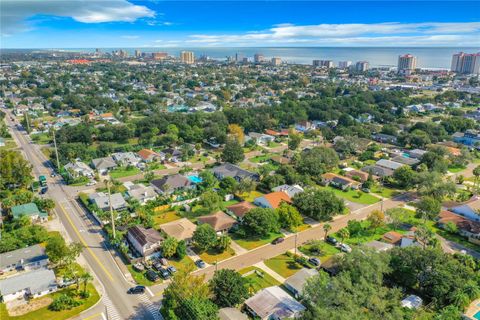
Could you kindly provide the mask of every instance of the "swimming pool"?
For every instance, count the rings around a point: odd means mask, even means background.
[[[197,175],[191,175],[187,177],[191,182],[197,184],[202,182],[203,181],[202,178],[201,178]]]
[[[474,313],[474,317],[473,315],[474,319],[480,320],[480,311],[478,311],[475,315]]]
[[[402,156],[406,158],[410,158],[410,155],[407,153],[402,153]]]

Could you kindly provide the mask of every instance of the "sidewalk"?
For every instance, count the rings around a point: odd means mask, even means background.
[[[270,275],[275,279],[281,283],[283,283],[287,280],[286,279],[265,265],[263,261],[260,262],[254,265],[255,266],[261,269]]]
[[[239,255],[248,252],[248,250],[244,248],[239,245],[234,241],[232,239],[230,246],[235,252],[235,255]]]

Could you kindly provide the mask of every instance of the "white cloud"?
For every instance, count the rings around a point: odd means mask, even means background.
[[[132,4],[126,0],[90,0],[86,1],[80,0],[2,0],[0,16],[2,33],[8,34],[27,31],[32,28],[30,19],[38,15],[45,15],[61,17],[70,17],[79,22],[86,23],[98,23],[119,21],[122,22],[132,22],[140,18],[146,17],[151,18],[155,16],[155,12],[145,6]]]
[[[291,24],[278,24],[267,30],[253,31],[240,34],[193,34],[184,42],[188,45],[196,45],[215,46],[219,45],[232,46],[256,46],[303,45],[321,46],[319,45],[354,46],[436,46],[475,46],[480,44],[480,22],[460,23],[440,23],[436,22],[410,23],[387,22],[372,24],[324,24],[300,26]]]

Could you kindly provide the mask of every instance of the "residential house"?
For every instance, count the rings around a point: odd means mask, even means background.
[[[382,167],[374,165],[372,166],[366,166],[361,169],[361,171],[368,173],[370,173],[381,178],[386,177],[392,176],[394,172],[394,170],[389,169]]]
[[[304,192],[304,190],[301,186],[297,185],[291,185],[285,184],[276,187],[271,190],[274,192],[284,192],[291,198],[292,198],[297,194],[303,192]]]
[[[247,137],[247,141],[248,140],[254,139],[257,144],[263,145],[267,145],[275,140],[275,137],[271,135],[254,132],[250,132]]]
[[[96,169],[101,175],[105,174],[109,171],[117,167],[117,165],[113,158],[109,156],[110,157],[97,158],[92,160],[91,165],[94,169]]]
[[[420,160],[414,158],[402,156],[396,156],[391,159],[391,161],[406,165],[410,166],[414,166],[420,163]]]
[[[411,150],[406,150],[403,152],[411,158],[419,159],[427,152],[426,150],[418,149],[415,149]]]
[[[180,174],[173,174],[175,175],[164,176],[163,178],[159,179],[152,180],[150,183],[158,193],[163,194],[170,194],[177,190],[188,189],[194,188],[195,186],[189,179],[184,176]]]
[[[168,236],[173,237],[180,241],[183,240],[188,243],[190,242],[194,233],[196,229],[196,225],[186,218],[183,218],[173,221],[160,225],[160,230]]]
[[[41,268],[40,269],[34,270],[11,277],[0,281],[0,295],[2,296],[3,302],[8,302],[22,298],[37,298],[56,291],[57,289],[57,285],[55,275],[51,269]]]
[[[296,299],[303,297],[303,290],[306,283],[308,279],[316,275],[318,275],[318,271],[315,269],[311,269],[303,268],[289,278],[284,282],[284,286],[293,294]]]
[[[132,227],[128,228],[127,233],[127,238],[129,242],[137,252],[141,254],[143,257],[147,257],[151,255],[160,248],[163,238],[161,234],[156,230],[152,228],[145,228],[141,225],[137,225]]]
[[[77,178],[81,176],[84,176],[89,178],[93,178],[95,174],[94,172],[88,165],[81,161],[76,161],[68,163],[64,167],[64,168],[67,172],[71,178]]]
[[[219,309],[218,316],[220,320],[249,320],[248,316],[243,313],[239,310],[237,308],[227,307],[228,308],[223,308]]]
[[[127,165],[136,166],[141,160],[141,158],[136,154],[132,152],[118,152],[112,154],[112,158],[118,165],[123,166],[129,166]]]
[[[465,217],[470,220],[478,222],[480,222],[480,198],[478,198],[470,201],[462,205],[451,208],[450,211],[451,211],[457,214]]]
[[[14,111],[13,111],[16,116],[22,116],[29,111],[29,107],[27,105],[19,104],[14,107]]]
[[[270,160],[271,161],[275,163],[282,164],[288,164],[292,161],[291,160],[290,158],[279,155],[275,155],[271,157]]]
[[[449,211],[444,210],[439,213],[437,224],[443,229],[447,223],[452,223],[457,226],[458,232],[462,235],[468,238],[472,242],[480,242],[480,222],[473,221]]]
[[[225,233],[229,231],[237,222],[236,220],[222,211],[217,211],[216,213],[204,216],[198,217],[198,223],[203,224],[205,223],[210,225],[217,233]]]
[[[231,205],[226,208],[228,212],[229,212],[237,217],[237,219],[241,221],[245,215],[246,214],[252,209],[257,208],[255,205],[247,201],[244,201]]]
[[[163,152],[159,153],[161,154],[165,160],[172,162],[181,162],[182,160],[183,154],[181,150],[174,148],[168,148],[161,151]]]
[[[222,179],[226,177],[231,177],[238,181],[245,179],[250,179],[255,181],[259,181],[259,175],[256,173],[250,172],[230,163],[224,163],[212,169],[213,174],[219,179]]]
[[[393,144],[393,145],[397,144],[398,140],[396,136],[381,133],[377,133],[372,135],[372,139],[378,142],[383,143]]]
[[[262,320],[273,319],[284,319],[297,318],[306,308],[278,286],[274,286],[263,289],[245,301],[245,308],[253,317],[257,317]]]
[[[272,192],[256,198],[254,200],[254,204],[260,207],[267,208],[275,209],[279,207],[282,202],[291,203],[292,201],[290,197],[289,197],[287,193],[280,191],[276,191],[278,192]]]
[[[45,248],[37,244],[24,248],[22,248],[0,254],[0,273],[4,273],[16,270],[28,270],[26,271],[34,270],[40,268],[46,267],[48,263],[48,257],[45,252]]]
[[[397,169],[403,166],[404,166],[404,164],[389,160],[385,159],[381,159],[376,162],[376,166],[377,166],[391,170],[395,171]]]
[[[93,193],[89,195],[89,201],[97,206],[101,210],[106,211],[110,210],[110,203],[109,198],[111,198],[112,209],[118,211],[127,209],[127,204],[121,193],[114,193],[109,196],[103,192],[99,192],[97,193]]]
[[[152,150],[148,149],[143,149],[139,151],[138,152],[138,156],[145,162],[149,163],[155,161],[160,161],[164,160],[164,156]]]
[[[480,149],[480,131],[471,129],[469,130],[468,130],[464,133],[458,132],[454,134],[453,135],[453,141],[464,145],[470,147],[474,147],[478,149]]]
[[[316,128],[315,124],[313,122],[307,121],[300,121],[299,123],[295,124],[295,129],[301,132],[306,132],[311,130],[315,130]]]
[[[360,187],[361,183],[349,178],[338,175],[334,173],[326,173],[322,175],[322,181],[327,185],[329,185],[342,190],[346,190],[350,188],[353,189],[357,189]]]
[[[382,240],[387,243],[394,245],[399,245],[403,237],[403,235],[395,231],[389,231],[382,236]]]
[[[364,182],[368,180],[369,174],[368,172],[358,171],[360,170],[351,169],[349,170],[345,169],[345,176],[356,181],[358,180],[359,181]]]
[[[26,204],[20,205],[15,206],[11,208],[11,213],[13,218],[16,219],[20,218],[22,216],[26,216],[30,217],[31,221],[37,221],[44,222],[48,220],[48,213],[44,211],[40,211],[35,203],[31,202]]]
[[[148,201],[156,199],[158,195],[154,188],[151,186],[146,186],[142,184],[124,183],[124,185],[127,189],[127,190],[125,194],[128,198],[132,198],[138,200],[141,205],[145,205]]]

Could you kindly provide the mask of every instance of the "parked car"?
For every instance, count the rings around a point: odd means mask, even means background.
[[[131,288],[128,288],[130,289],[126,292],[129,294],[139,294],[144,293],[146,289],[145,286],[139,285]]]
[[[89,182],[85,185],[87,186],[91,186],[96,185],[97,182],[92,180],[92,181]]]
[[[145,268],[143,264],[139,263],[135,263],[133,266],[133,269],[136,271],[140,272],[145,270]]]
[[[275,239],[272,241],[272,244],[276,245],[277,244],[282,243],[285,239],[283,237],[279,237]]]
[[[328,243],[333,245],[337,245],[338,241],[333,237],[331,236],[327,236],[326,241]]]
[[[312,258],[308,259],[308,262],[313,265],[318,267],[319,266],[321,265],[321,261],[318,258],[314,257],[310,257]]]
[[[164,279],[166,279],[170,278],[170,274],[167,270],[166,268],[161,268],[159,271],[160,276]]]
[[[341,251],[346,252],[348,253],[352,251],[351,247],[349,245],[345,244],[341,243],[343,244],[339,244],[341,245],[339,246]]]
[[[204,268],[206,267],[206,263],[202,260],[200,259],[196,261],[195,264],[200,268]]]
[[[168,260],[164,258],[160,258],[159,261],[162,265],[167,266],[168,264]]]
[[[176,268],[173,266],[169,266],[168,268],[167,266],[167,270],[170,274],[174,275],[173,274],[177,272]]]
[[[40,194],[42,195],[44,194],[48,191],[48,187],[44,187],[40,190]]]
[[[158,274],[152,270],[148,270],[145,275],[148,280],[153,281],[157,281],[159,278]]]
[[[157,261],[153,263],[153,267],[155,270],[160,271],[161,268],[162,270],[162,264],[158,261]]]

